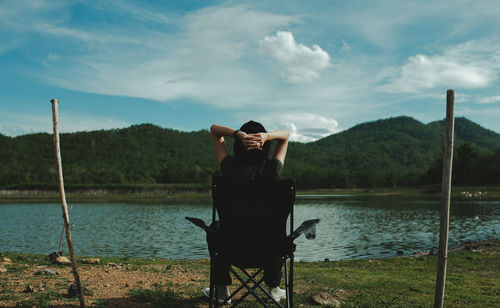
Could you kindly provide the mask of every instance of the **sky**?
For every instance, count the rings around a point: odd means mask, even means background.
[[[496,0],[411,1],[391,0],[349,0],[311,1],[289,0],[210,1],[42,0],[0,0],[0,133],[9,136],[52,131],[50,98],[59,99],[60,130],[66,132],[121,128],[144,123],[185,131],[207,129],[214,123],[237,128],[249,120],[259,121],[269,130],[283,128],[289,130],[293,141],[309,142],[349,128],[359,123],[405,115],[426,123],[445,118],[447,89],[455,89],[455,115],[467,118],[493,131],[500,132],[500,2]]]

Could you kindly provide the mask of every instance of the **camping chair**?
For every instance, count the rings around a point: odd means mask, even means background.
[[[285,268],[284,272],[286,296],[286,307],[293,307],[293,265],[295,246],[293,241],[304,232],[307,238],[315,238],[315,227],[319,219],[305,221],[299,228],[293,230],[293,206],[295,199],[295,182],[291,180],[281,180],[269,182],[255,181],[238,181],[221,177],[214,177],[212,181],[212,192],[213,204],[211,225],[207,226],[201,219],[189,217],[185,218],[205,230],[210,254],[210,293],[209,308],[214,301],[216,307],[221,304],[225,304],[244,288],[245,293],[233,303],[232,308],[238,304],[249,295],[253,295],[264,307],[269,307],[259,294],[262,293],[279,307],[283,307],[280,303],[273,299],[267,290],[261,285],[265,278],[259,278],[265,264],[272,258],[280,258]],[[220,262],[243,284],[229,295],[227,299],[221,303],[217,297],[215,281],[215,262]],[[286,235],[286,223],[289,215],[290,234]],[[248,273],[247,268],[253,268],[258,269],[252,274]],[[242,275],[233,269],[231,265],[240,269]],[[219,221],[215,220],[218,215]]]

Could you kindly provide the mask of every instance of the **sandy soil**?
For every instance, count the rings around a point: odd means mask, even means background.
[[[88,287],[89,293],[85,297],[87,306],[100,306],[104,300],[108,306],[127,307],[143,307],[144,304],[131,302],[128,294],[131,289],[152,289],[157,285],[162,286],[171,285],[173,289],[184,288],[197,289],[201,291],[204,286],[208,284],[208,275],[184,267],[180,264],[169,264],[137,265],[110,263],[95,265],[79,264],[78,269],[82,284]],[[19,298],[12,300],[0,300],[0,307],[16,307],[16,303],[36,300],[38,294],[52,290],[58,292],[63,297],[50,302],[56,307],[72,307],[79,305],[78,298],[68,298],[68,288],[73,283],[74,279],[70,265],[64,266],[35,266],[21,263],[16,260],[3,265],[10,270],[6,273],[0,273],[0,279],[7,277],[7,282],[0,285],[0,294],[3,288],[8,289]],[[35,275],[41,269],[51,269],[57,271],[58,275]],[[29,285],[34,288],[33,292],[25,292]],[[206,260],[206,267],[208,270],[209,264]]]

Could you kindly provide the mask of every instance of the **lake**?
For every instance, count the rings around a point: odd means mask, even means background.
[[[316,240],[307,240],[302,236],[296,240],[297,248],[296,259],[310,261],[327,259],[331,260],[386,257],[396,255],[399,250],[405,254],[438,248],[440,198],[367,197],[310,195],[298,197],[295,204],[295,226],[308,219],[320,218]],[[208,222],[211,218],[211,204],[173,204],[78,203],[73,205],[70,217],[73,238],[76,254],[90,256],[124,256],[150,258],[189,259],[208,258],[204,232],[184,219],[185,215],[199,217]],[[47,254],[57,250],[63,226],[62,212],[59,204],[0,204],[0,251]],[[451,208],[449,242],[450,248],[464,242],[498,238],[500,233],[500,201],[476,200],[453,200]],[[62,250],[67,251],[65,239]]]

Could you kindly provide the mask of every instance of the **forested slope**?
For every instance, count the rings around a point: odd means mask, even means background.
[[[386,187],[427,183],[436,183],[436,173],[440,178],[439,170],[442,154],[442,148],[444,143],[445,125],[444,120],[430,123],[426,125],[410,117],[401,116],[394,118],[359,124],[348,130],[327,137],[312,143],[298,147],[299,156],[294,150],[293,145],[290,155],[290,163],[287,172],[305,186],[320,187],[326,182],[328,186],[341,187]],[[495,159],[494,154],[495,149],[500,149],[500,134],[488,130],[465,118],[455,118],[455,149],[459,149],[465,145],[470,145],[477,159],[477,165],[481,165],[483,161],[490,161]],[[432,166],[432,176],[427,175],[430,166]],[[459,162],[460,157],[456,155],[455,159]]]
[[[286,160],[283,176],[295,178],[300,188],[340,187],[386,187],[412,185],[439,182],[442,147],[444,140],[444,120],[425,124],[409,117],[397,117],[360,124],[350,129],[307,144],[291,142]],[[164,183],[198,183],[207,186],[212,175],[219,172],[208,131],[186,132],[163,128],[149,124],[142,124],[123,129],[70,133],[61,135],[61,146],[65,184],[86,187],[109,184],[118,185],[129,185]],[[32,134],[13,138],[0,135],[0,187],[46,187],[56,185],[56,172],[51,134]],[[500,183],[500,135],[464,118],[457,118],[455,126],[456,146],[456,182],[467,184],[488,184]]]

